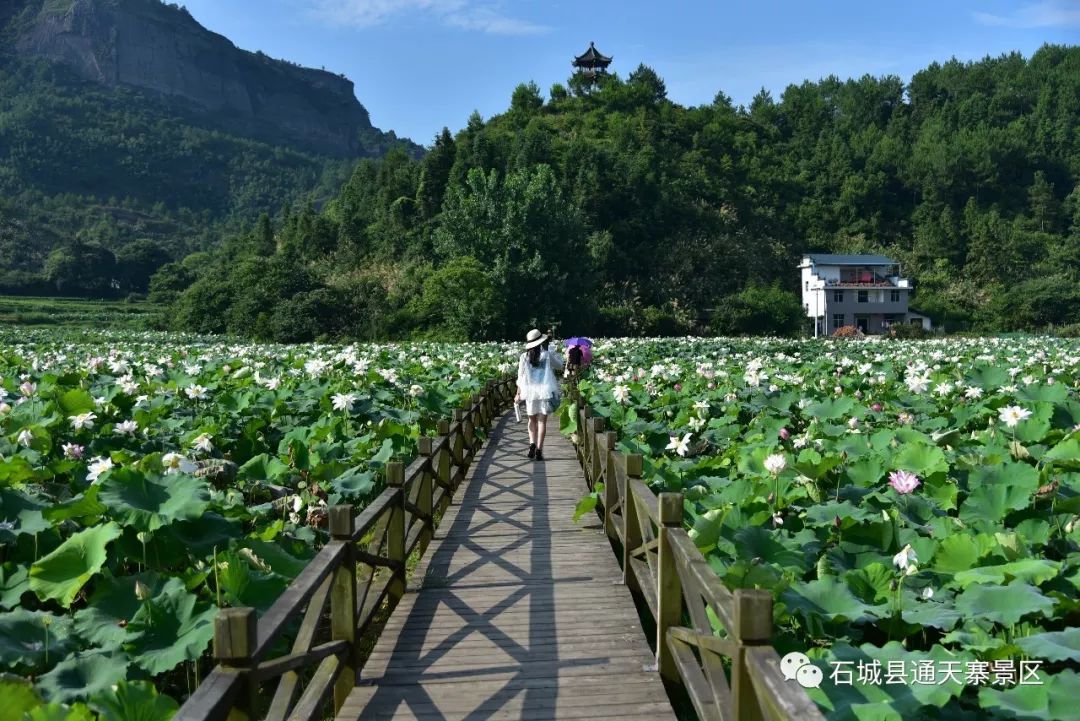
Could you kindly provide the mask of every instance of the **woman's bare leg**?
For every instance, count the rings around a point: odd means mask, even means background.
[[[546,429],[547,415],[539,415],[534,417],[537,421],[536,440],[537,449],[542,450],[546,434]]]
[[[529,444],[537,444],[537,440],[538,428],[537,430],[539,416],[534,415],[529,417],[528,422]]]

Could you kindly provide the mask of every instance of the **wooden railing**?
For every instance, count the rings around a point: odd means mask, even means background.
[[[314,721],[323,717],[332,696],[336,712],[354,687],[362,653],[360,640],[378,618],[390,613],[406,589],[406,561],[414,551],[421,554],[433,535],[435,519],[446,509],[482,442],[481,432],[513,397],[513,380],[491,382],[461,410],[455,411],[453,421],[439,421],[438,438],[419,438],[419,457],[406,468],[399,462],[386,463],[386,489],[356,516],[351,505],[333,506],[329,513],[330,540],[262,617],[250,608],[222,608],[215,621],[214,652],[218,664],[175,715],[173,721],[220,721],[266,717],[266,721]],[[271,694],[263,693],[276,683]]]
[[[643,457],[616,451],[617,433],[605,430],[605,418],[591,416],[590,408],[579,406],[577,450],[590,491],[603,484],[598,508],[602,513],[606,533],[622,547],[623,581],[645,601],[656,627],[657,668],[665,681],[683,688],[702,721],[824,721],[824,716],[798,683],[786,680],[780,669],[780,658],[771,643],[773,628],[773,598],[769,591],[753,589],[727,590],[684,529],[684,502],[682,493],[655,493],[642,481]],[[718,633],[709,617],[710,610],[723,629]],[[580,404],[580,398],[573,387],[569,397]],[[725,671],[725,658],[730,660],[730,677]]]

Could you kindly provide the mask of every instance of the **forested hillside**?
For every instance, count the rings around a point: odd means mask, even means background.
[[[222,237],[295,203],[318,202],[337,192],[357,157],[380,156],[398,142],[395,136],[372,127],[348,80],[244,51],[201,27],[181,8],[150,0],[8,0],[0,10],[0,292],[114,295],[145,290],[149,276],[159,264],[216,246]],[[146,45],[156,41],[163,49],[147,54]],[[202,61],[211,69],[189,67]]]
[[[933,64],[905,84],[897,78],[826,79],[787,88],[778,100],[763,91],[744,109],[719,93],[711,105],[687,108],[667,100],[663,81],[646,66],[589,92],[577,79],[551,88],[546,100],[534,84],[519,85],[505,113],[485,121],[474,115],[456,136],[444,131],[424,160],[414,161],[401,152],[359,164],[337,198],[320,213],[305,211],[236,239],[194,275],[163,273],[157,287],[166,294],[199,277],[180,299],[174,319],[180,327],[287,339],[341,333],[367,338],[431,334],[474,338],[515,337],[530,323],[561,323],[567,330],[602,333],[761,332],[791,330],[800,324],[794,265],[802,251],[881,252],[896,257],[918,284],[913,305],[953,330],[1033,328],[1080,322],[1080,48],[1046,46],[1028,60],[1017,54],[977,62]]]

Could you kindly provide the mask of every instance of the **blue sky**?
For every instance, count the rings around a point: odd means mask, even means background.
[[[198,21],[246,49],[345,74],[355,82],[358,99],[367,107],[375,125],[426,145],[444,125],[459,130],[475,108],[485,117],[504,111],[516,84],[533,79],[544,90],[570,76],[570,58],[586,49],[590,40],[614,59],[613,69],[624,77],[641,62],[653,67],[666,81],[670,98],[687,106],[710,102],[719,89],[744,105],[763,86],[779,97],[786,85],[833,74],[843,77],[896,74],[905,79],[934,60],[974,59],[1018,49],[1027,57],[1044,43],[1080,44],[1080,0],[885,0],[755,0],[751,2],[664,0],[209,0],[182,0]]]

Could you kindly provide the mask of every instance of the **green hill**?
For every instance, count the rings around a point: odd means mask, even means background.
[[[202,28],[183,9],[149,0],[15,0],[0,12],[0,293],[56,289],[41,278],[50,251],[73,242],[100,245],[121,257],[136,241],[150,241],[171,259],[214,246],[224,233],[291,206],[321,202],[338,188],[355,158],[380,156],[400,141],[372,126],[349,81],[327,72],[303,68],[238,49],[226,39]],[[145,286],[144,278],[133,284],[119,278],[110,290],[120,292]],[[147,45],[173,49],[152,54],[154,62],[147,60]],[[419,154],[419,147],[406,142],[408,153]]]
[[[290,336],[324,332],[371,336],[519,337],[531,324],[560,322],[568,331],[604,333],[791,332],[804,314],[796,292],[798,256],[807,251],[882,253],[896,258],[916,283],[915,306],[949,328],[1024,329],[1080,322],[1080,47],[1045,46],[1028,59],[1016,53],[972,62],[933,63],[906,83],[897,77],[827,78],[787,87],[778,99],[763,91],[746,107],[737,107],[720,91],[712,104],[685,108],[667,98],[664,82],[644,65],[622,78],[614,74],[590,90],[578,76],[542,95],[534,84],[519,85],[506,112],[486,121],[475,115],[455,137],[447,131],[421,161],[398,154],[361,165],[323,213],[294,218],[278,227],[275,244],[248,245],[263,250],[244,262],[234,249],[204,267],[171,316],[181,328]],[[282,279],[251,289],[252,278]]]

